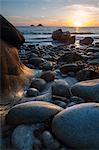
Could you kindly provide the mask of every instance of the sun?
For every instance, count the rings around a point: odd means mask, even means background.
[[[79,22],[78,20],[74,22],[74,26],[77,27],[81,27],[82,24],[80,20]]]

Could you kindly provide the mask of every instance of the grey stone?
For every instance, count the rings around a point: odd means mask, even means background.
[[[49,131],[44,131],[41,136],[41,138],[45,147],[46,148],[55,150],[55,149],[59,148],[60,144],[52,135]]]
[[[17,127],[16,127],[14,131],[13,132],[11,140],[12,142],[13,147],[20,150],[32,150],[33,143],[35,139],[33,135],[33,127],[31,126],[21,125]]]
[[[38,78],[34,78],[34,80],[33,78],[30,86],[31,88],[35,88],[41,92],[43,89],[44,91],[44,89],[46,85],[46,81],[42,79]]]
[[[39,95],[40,94],[38,90],[34,88],[29,88],[26,93],[26,96],[30,97],[34,97]]]
[[[77,148],[94,149],[99,149],[99,104],[97,103],[86,103],[82,104],[79,104],[68,108],[57,114],[54,118],[52,122],[52,130],[53,132],[59,140],[60,139],[67,147],[67,145],[73,148]]]
[[[64,97],[69,98],[71,94],[70,93],[69,87],[68,83],[64,80],[58,79],[60,80],[55,80],[52,86],[52,94],[55,95]]]
[[[20,104],[17,105],[11,108],[8,113],[6,117],[6,119],[7,123],[12,124],[18,124],[27,123],[25,124],[30,123],[38,123],[43,122],[45,121],[59,112],[63,110],[64,109],[60,107],[51,103],[39,101],[34,101],[32,102],[28,102]]]
[[[75,96],[81,97],[82,98],[86,101],[89,102],[87,101],[99,102],[99,79],[93,79],[95,80],[90,80],[79,82],[72,87],[71,90],[72,94]]]

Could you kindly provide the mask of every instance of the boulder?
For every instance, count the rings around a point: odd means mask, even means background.
[[[73,86],[72,85],[71,91],[74,96],[77,96],[82,98],[86,101],[88,102],[89,101],[99,102],[99,79],[93,79],[95,80],[90,80],[79,82]]]
[[[52,94],[58,96],[69,98],[70,98],[71,94],[70,92],[68,83],[64,80],[58,79],[60,80],[55,80],[52,86]]]
[[[57,40],[61,39],[62,34],[62,30],[60,29],[57,30],[52,33],[52,39]]]
[[[48,131],[44,131],[41,136],[42,141],[45,148],[48,149],[52,149],[55,150],[53,149],[58,149],[60,145],[58,141],[55,139],[54,138],[52,134]]]
[[[83,45],[91,45],[93,42],[94,41],[92,37],[86,37],[82,40],[80,40],[80,44]]]
[[[66,65],[62,65],[60,68],[60,70],[63,74],[67,74],[67,73],[72,71],[73,72],[77,72],[78,66],[77,64],[64,64]]]
[[[38,78],[33,78],[30,86],[31,88],[35,88],[41,92],[42,91],[43,91],[46,85],[46,81],[42,79]]]
[[[55,77],[55,74],[51,71],[45,71],[45,73],[44,71],[40,77],[41,78],[45,80],[47,82],[49,82],[54,81]]]
[[[33,127],[31,126],[24,125],[20,125],[16,127],[13,132],[11,140],[12,144],[14,149],[25,150],[32,150],[33,144],[35,140],[34,136],[33,135]]]
[[[35,67],[39,67],[41,63],[42,64],[45,60],[43,58],[37,57],[33,57],[29,59],[28,63],[34,65]]]
[[[52,122],[52,131],[58,139],[62,141],[64,145],[71,147],[71,148],[80,149],[99,149],[99,104],[97,103],[86,103],[82,104],[79,104],[68,108],[57,114],[54,118]]]
[[[63,110],[64,109],[60,107],[51,103],[40,101],[35,101],[31,102],[28,102],[20,104],[17,105],[11,108],[6,116],[6,120],[8,124],[21,124],[38,123],[43,122],[50,118],[59,112]]]
[[[78,81],[81,81],[94,79],[99,78],[99,73],[94,71],[95,70],[89,69],[85,68],[87,69],[83,69],[77,72],[76,77]]]
[[[65,54],[63,54],[63,55],[59,57],[58,62],[63,62],[72,63],[73,62],[82,60],[82,56],[76,52],[68,51],[70,52],[65,52]]]
[[[26,93],[26,96],[29,97],[35,97],[39,95],[40,94],[38,90],[34,88],[29,88]]]

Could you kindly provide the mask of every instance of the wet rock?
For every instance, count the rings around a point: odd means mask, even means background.
[[[82,60],[82,56],[76,52],[64,52],[66,53],[61,56],[60,57],[58,60],[58,62],[64,62],[71,63],[77,61]]]
[[[79,82],[72,87],[71,90],[72,94],[75,96],[81,97],[82,98],[86,101],[88,101],[99,102],[99,79],[93,79],[95,80],[90,80]]]
[[[58,100],[55,100],[54,103],[55,104],[63,108],[66,108],[66,103],[62,101]]]
[[[47,83],[48,82],[54,81],[55,77],[55,74],[51,71],[45,71],[47,72],[43,72],[40,78],[44,79]]]
[[[99,73],[98,73],[91,69],[86,69],[88,68],[81,70],[78,72],[77,72],[76,76],[78,81],[90,80],[93,79],[99,78]]]
[[[38,78],[34,78],[34,80],[33,78],[30,86],[31,88],[35,88],[41,92],[43,89],[44,91],[44,89],[46,85],[46,81],[42,79]]]
[[[61,96],[64,97],[69,98],[71,94],[70,93],[69,87],[68,83],[64,80],[59,79],[59,80],[54,81],[53,85],[52,86],[52,94],[57,96]]]
[[[34,88],[29,88],[26,93],[26,96],[29,97],[35,97],[39,95],[40,94],[38,90]]]
[[[56,140],[55,139],[49,131],[44,131],[41,136],[41,138],[45,148],[52,149],[54,150],[59,148],[60,145],[58,141]]]
[[[11,108],[6,117],[6,120],[8,124],[20,124],[24,123],[25,124],[34,123],[38,123],[43,122],[50,118],[56,114],[60,111],[63,110],[62,108],[58,106],[51,103],[39,101],[35,101],[31,102],[28,102],[20,104],[17,105]]]
[[[55,116],[52,122],[52,130],[53,132],[56,136],[59,139],[66,145],[70,146],[70,147],[78,149],[82,148],[89,149],[98,149],[99,147],[99,111],[99,104],[97,103],[83,103],[85,104],[80,104],[70,107],[59,113]]]
[[[59,40],[61,38],[62,34],[62,30],[61,29],[57,29],[59,30],[54,31],[52,35],[52,39],[57,40]]]
[[[42,149],[42,145],[39,139],[35,139],[34,143],[33,144],[33,149],[31,150],[41,150]]]
[[[53,66],[51,62],[50,61],[46,61],[48,62],[43,63],[40,65],[40,69],[42,69],[44,71],[52,70],[53,68]]]
[[[43,64],[44,60],[45,59],[38,57],[34,57],[33,59],[33,57],[29,59],[29,64],[31,64],[35,66],[35,67],[39,67],[42,62]]]
[[[84,99],[80,98],[82,97],[73,96],[69,99],[71,103],[72,102],[76,102],[77,104],[85,102]]]
[[[21,150],[32,150],[33,144],[35,140],[34,136],[33,135],[33,127],[31,126],[21,125],[17,127],[16,127],[14,131],[13,132],[11,140],[12,142],[13,148]]]
[[[69,44],[74,44],[75,42],[75,38],[76,40],[75,36],[71,36],[69,40]]]
[[[60,67],[60,71],[64,74],[68,74],[67,73],[72,71],[74,72],[77,72],[78,67],[77,64],[66,64]]]
[[[82,40],[80,40],[80,44],[82,45],[85,44],[83,45],[88,45],[92,44],[94,40],[92,40],[94,39],[90,37],[86,37]]]

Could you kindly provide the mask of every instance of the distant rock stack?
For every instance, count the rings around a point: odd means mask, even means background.
[[[28,77],[31,75],[32,75],[33,71],[28,68],[22,64],[19,58],[18,54],[18,50],[25,41],[25,40],[22,34],[10,23],[2,16],[0,14],[0,24],[1,32],[0,41],[1,45],[0,54],[1,61],[0,65],[1,69],[0,73],[1,85],[1,96],[2,98],[1,103],[8,103],[8,97],[12,95],[16,95],[16,93],[22,89],[27,78]],[[6,98],[7,96],[7,102],[6,100],[5,96]]]

